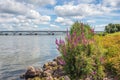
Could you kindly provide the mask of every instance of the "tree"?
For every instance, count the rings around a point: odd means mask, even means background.
[[[113,24],[111,23],[106,26],[105,27],[105,32],[110,33],[119,32],[120,30],[120,24]]]

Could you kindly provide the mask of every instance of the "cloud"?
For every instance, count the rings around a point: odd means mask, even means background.
[[[22,30],[20,29],[25,30],[25,29],[27,30],[32,29],[36,29],[34,28],[38,29],[37,26],[41,24],[46,24],[50,22],[51,18],[51,17],[46,15],[42,15],[37,11],[33,8],[29,7],[28,8],[28,4],[26,5],[22,3],[18,2],[14,0],[4,0],[6,1],[0,0],[0,24],[2,24],[3,29],[10,30],[14,28],[14,29],[19,30],[19,29]],[[6,24],[6,28],[5,26]],[[35,26],[37,27],[34,27]],[[9,29],[6,29],[7,28]]]
[[[55,8],[55,12],[60,16],[85,16],[94,15],[101,14],[103,13],[99,10],[100,6],[99,5],[89,4],[81,4],[77,5],[69,4],[65,4],[67,5],[57,6]]]
[[[7,0],[5,1],[1,1],[0,4],[0,12],[3,13],[11,14],[18,15],[23,15],[29,18],[45,18],[45,19],[49,17],[43,16],[41,16],[39,12],[35,10],[30,8],[26,5],[22,3],[17,2],[13,0],[9,1],[11,0]]]
[[[23,2],[23,1],[27,3],[39,6],[51,5],[55,5],[56,4],[56,0],[17,0],[15,1]]]
[[[88,20],[85,22],[90,23],[95,23],[97,21],[93,20]]]
[[[61,17],[57,17],[57,20],[56,18],[55,22],[60,23],[61,23],[61,25],[71,26],[73,23],[74,22],[70,19],[66,19]]]
[[[61,0],[63,1],[57,0],[0,0],[0,30],[31,30],[29,29],[37,30],[37,29],[41,30],[48,29],[46,30],[59,29],[63,29],[67,27],[70,27],[74,22],[72,21],[76,21],[76,20],[85,22],[95,26],[95,25],[100,26],[103,24],[107,24],[111,22],[115,23],[119,23],[120,19],[119,21],[120,14],[119,16],[120,4],[120,0],[97,0],[99,1],[93,0]],[[100,29],[99,27],[98,29]],[[60,27],[61,26],[63,27]]]
[[[85,16],[83,17],[90,16],[96,16],[110,13],[111,12],[114,10],[115,10],[115,8],[111,8],[103,5],[99,3],[100,4],[94,4],[83,3],[76,5],[72,4],[68,4],[56,6],[54,9],[56,13],[58,16],[67,17],[76,17],[77,16],[82,17]]]
[[[28,9],[27,6],[18,2],[11,0],[4,0],[6,1],[0,0],[0,12],[3,13],[16,14],[24,14],[29,11],[29,7]]]
[[[107,24],[102,24],[98,25],[95,25],[94,29],[96,30],[94,31],[104,31],[105,27]]]
[[[120,7],[120,0],[103,0],[103,4],[104,6],[115,7]]]
[[[54,24],[50,24],[50,28],[53,30],[60,30],[60,27]]]
[[[0,24],[0,30],[6,31],[7,30],[14,30],[13,26],[12,26],[8,24]]]
[[[70,18],[76,19],[80,19],[80,20],[86,17],[84,16],[73,16]]]

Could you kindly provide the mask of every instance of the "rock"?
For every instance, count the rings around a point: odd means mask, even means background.
[[[57,66],[57,62],[56,61],[52,61],[54,62],[51,62],[50,66],[54,67]]]
[[[67,76],[64,76],[64,80],[69,80],[71,79]]]
[[[36,77],[36,72],[34,67],[33,66],[29,66],[25,74],[25,79],[32,78]]]
[[[45,68],[50,64],[47,63],[46,62],[43,66],[43,68]]]
[[[42,71],[41,69],[36,69],[32,66],[29,66],[27,69],[26,73],[20,76],[21,79],[25,79],[24,78],[27,80],[30,78],[33,78],[41,75]]]
[[[44,71],[48,70],[52,70],[53,68],[50,66],[45,66],[47,67],[43,68]]]
[[[56,77],[52,78],[55,80],[58,80],[58,78]]]
[[[43,77],[46,77],[51,76],[53,71],[49,70],[43,72]]]
[[[54,80],[52,76],[47,76],[49,77],[45,77],[45,80]]]
[[[58,64],[58,59],[62,58],[61,57],[57,57],[57,58],[52,61],[53,62],[48,62],[43,65],[42,70],[40,67],[40,69],[32,67],[34,66],[29,66],[25,74],[21,75],[20,77],[21,79],[25,78],[27,80],[63,80],[64,79],[63,75],[64,77],[65,73],[63,69],[63,66]],[[38,77],[38,79],[35,78]]]
[[[92,80],[90,78],[86,78],[85,80]]]
[[[25,78],[25,74],[21,74],[23,75],[20,75],[20,79],[24,79]]]
[[[56,57],[55,59],[52,60],[54,61],[58,62],[57,61]]]

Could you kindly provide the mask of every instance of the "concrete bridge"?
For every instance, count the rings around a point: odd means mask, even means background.
[[[66,34],[67,31],[0,31],[0,35],[57,35]]]
[[[66,34],[68,32],[66,31],[0,31],[0,35],[59,35]],[[104,32],[102,31],[95,31],[95,33],[99,33],[97,34]]]

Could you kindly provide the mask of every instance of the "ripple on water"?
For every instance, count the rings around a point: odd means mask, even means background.
[[[66,36],[60,35],[49,36],[51,35],[47,36],[0,36],[0,80],[13,80],[11,79],[19,80],[19,78],[18,78],[21,73],[24,73],[26,68],[31,65],[38,66],[38,67],[43,65],[46,62],[50,61],[55,58],[55,57],[59,55],[58,51],[56,50],[55,39],[57,38],[61,39],[59,38],[63,38]]]

